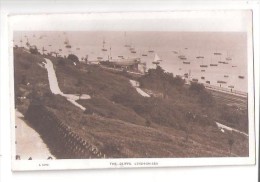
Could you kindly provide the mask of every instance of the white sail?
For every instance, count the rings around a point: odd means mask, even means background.
[[[161,60],[157,53],[156,52],[154,59],[154,61],[155,63],[161,61]]]

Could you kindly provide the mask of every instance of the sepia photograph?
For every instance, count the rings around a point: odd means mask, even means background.
[[[56,161],[68,161],[62,159],[70,159],[68,165],[78,161],[88,161],[78,168],[123,167],[135,167],[186,166],[189,159],[197,159],[199,165],[203,165],[199,160],[207,159],[204,165],[209,165],[212,158],[212,165],[220,164],[230,165],[242,159],[242,164],[254,164],[254,101],[252,27],[252,12],[247,10],[235,11],[182,11],[170,13],[108,14],[105,17],[99,14],[67,15],[21,15],[13,16],[10,44],[12,55],[14,115],[12,140],[14,169],[21,170],[26,169],[26,165],[22,166],[18,162],[48,161],[44,163],[37,163],[37,166],[47,165]],[[178,163],[165,164],[160,160],[178,160]],[[99,159],[98,167],[93,163]],[[195,161],[189,165],[197,165]],[[105,161],[105,165],[99,163]]]

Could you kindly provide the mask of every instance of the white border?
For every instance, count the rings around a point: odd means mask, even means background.
[[[39,161],[31,160],[33,161],[15,160],[13,154],[12,169],[15,170],[30,170],[79,169],[89,168],[91,169],[95,168],[142,167],[160,167],[183,166],[193,166],[216,165],[249,165],[255,164],[255,144],[254,121],[254,93],[253,70],[252,34],[251,21],[247,26],[248,40],[248,94],[249,128],[249,157],[240,157],[232,158],[228,157],[212,158],[149,158],[135,159],[131,158],[121,159],[91,159],[69,160]],[[112,20],[122,21],[127,20],[138,20],[140,16],[144,18],[144,22],[147,20],[154,20],[158,19],[162,21],[165,19],[170,19],[183,12],[179,11],[177,12],[170,12],[128,13],[102,13],[80,14],[66,15],[60,14],[58,15],[54,14],[44,15],[16,15],[10,17],[10,21],[9,42],[11,42],[13,33],[13,27],[17,30],[42,30],[42,28],[50,30],[65,30],[63,31],[71,30],[71,27],[75,27],[67,24],[64,27],[63,24],[57,24],[60,20],[64,20],[71,22],[74,20],[82,19],[90,21],[89,25],[94,22],[93,20],[107,21]],[[12,45],[10,45],[10,80],[13,80],[13,72]],[[203,16],[208,14],[203,11],[188,11],[184,13],[191,18],[199,13],[203,15]],[[158,165],[134,165],[139,162],[147,162],[151,163],[155,162]],[[14,107],[13,85],[11,85],[11,102]],[[14,109],[11,110],[12,126],[14,126]],[[106,27],[100,26],[102,27],[95,27],[94,30],[106,30]],[[89,27],[77,27],[80,30],[89,30]],[[13,128],[12,136],[14,140],[15,133]],[[141,31],[143,27],[138,27],[137,31]],[[20,24],[26,24],[26,26],[19,27]],[[25,22],[31,22],[32,27]],[[169,31],[172,29],[162,29],[165,31]],[[15,154],[14,147],[11,151]],[[49,25],[44,28],[43,25]],[[128,30],[127,27],[122,30]],[[148,27],[144,30],[150,30]],[[40,23],[36,24],[39,19]],[[119,30],[117,26],[115,30]],[[110,165],[115,163],[118,165]],[[228,14],[228,11],[223,14]],[[120,163],[125,163],[121,166]],[[132,165],[126,164],[126,163],[130,163]]]
[[[258,165],[252,166],[231,166],[192,168],[183,168],[153,169],[131,170],[102,170],[86,172],[87,171],[43,172],[11,173],[10,168],[10,132],[8,129],[10,125],[9,104],[8,98],[9,94],[8,62],[2,60],[6,60],[7,52],[6,44],[8,43],[7,38],[7,14],[39,13],[85,12],[138,11],[160,11],[192,9],[245,9],[252,8],[254,11],[254,41],[255,77],[256,95],[255,99],[256,105],[255,111],[256,131],[256,143],[259,144],[259,62],[260,58],[259,53],[260,48],[259,43],[260,38],[259,35],[260,30],[259,11],[260,10],[259,1],[237,1],[239,2],[225,1],[218,2],[212,1],[189,1],[175,2],[155,1],[147,3],[142,2],[132,5],[131,1],[124,3],[111,4],[104,2],[88,2],[77,4],[77,0],[75,0],[73,5],[59,0],[53,2],[47,1],[36,0],[29,3],[18,1],[12,4],[5,4],[0,1],[1,20],[0,23],[1,30],[0,34],[1,38],[1,49],[0,47],[1,59],[0,65],[1,71],[1,106],[0,113],[1,119],[0,123],[1,129],[0,167],[0,178],[4,181],[18,181],[22,180],[33,181],[58,181],[56,180],[71,181],[76,179],[83,180],[87,179],[94,181],[110,180],[117,181],[134,181],[138,180],[153,181],[189,181],[197,179],[202,182],[213,181],[211,182],[228,181],[234,181],[238,182],[251,181],[257,182]],[[259,148],[256,144],[256,150],[258,154]]]

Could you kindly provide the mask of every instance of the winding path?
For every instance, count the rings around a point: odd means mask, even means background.
[[[132,80],[130,80],[131,85],[135,88],[138,93],[144,97],[150,97],[150,95],[145,92],[140,88],[139,89],[139,85],[140,85],[138,81]]]
[[[31,159],[32,160],[45,160],[49,158],[54,159],[56,158],[50,153],[50,152],[48,148],[38,133],[25,122],[24,117],[20,112],[16,110],[15,113],[16,118],[15,121],[16,130],[15,135],[16,155],[16,159],[25,160]],[[57,79],[55,71],[52,63],[49,59],[45,59],[46,63],[43,64],[46,66],[44,66],[47,70],[50,89],[52,93],[57,95],[58,94],[62,96],[66,97],[66,99],[76,106],[83,110],[85,110],[85,108],[81,105],[76,102],[79,98],[79,95],[69,94],[65,94],[60,90]],[[84,94],[80,96],[80,99],[90,99],[90,95]]]
[[[57,79],[56,74],[54,69],[53,64],[50,59],[45,58],[46,63],[44,63],[48,73],[48,77],[50,89],[52,93],[58,95],[56,94],[66,97],[68,101],[69,101],[76,106],[83,110],[86,110],[86,108],[76,102],[78,99],[79,101],[79,95],[73,94],[65,94],[60,90]],[[92,98],[90,96],[86,94],[82,94],[80,97],[80,99],[88,99]]]

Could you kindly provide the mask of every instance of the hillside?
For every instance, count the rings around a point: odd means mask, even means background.
[[[162,77],[158,77],[157,72],[138,79],[142,88],[155,92],[162,93],[163,97],[142,97],[131,85],[128,77],[122,74],[116,74],[103,69],[96,65],[87,65],[83,63],[72,64],[70,60],[46,56],[53,62],[60,88],[64,93],[73,94],[89,94],[92,98],[88,100],[79,100],[78,102],[86,108],[85,112],[73,105],[62,96],[52,94],[49,89],[47,73],[46,69],[40,65],[45,61],[41,55],[34,55],[23,51],[19,49],[14,49],[15,85],[15,98],[26,96],[26,99],[16,99],[16,107],[25,114],[29,105],[37,103],[39,105],[43,106],[46,110],[68,126],[76,133],[93,144],[108,157],[189,157],[248,156],[248,137],[227,131],[223,133],[218,129],[215,123],[215,119],[223,120],[223,113],[219,112],[219,107],[209,93],[203,88],[188,88],[178,79],[169,75],[165,77],[164,70],[159,70]],[[54,155],[58,158],[64,158],[56,150],[52,150]],[[51,148],[56,144],[51,141],[46,141]],[[234,141],[230,155],[230,140]],[[39,117],[44,117],[39,114]],[[28,87],[27,82],[30,83]]]

